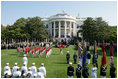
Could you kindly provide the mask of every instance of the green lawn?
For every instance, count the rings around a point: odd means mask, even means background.
[[[31,58],[33,57],[28,57],[28,67],[30,67],[34,61],[36,64],[37,69],[38,68],[38,66],[39,68],[41,63],[45,63],[46,70],[47,72],[47,76],[45,77],[50,78],[67,78],[67,70],[68,64],[66,64],[66,53],[68,49],[70,52],[71,57],[70,60],[71,62],[75,62],[73,60],[73,55],[75,51],[77,53],[76,47],[74,46],[69,46],[69,48],[64,48],[63,51],[64,54],[62,56],[60,53],[60,49],[58,48],[53,47],[52,49],[52,53],[50,57],[48,58],[42,57],[38,58],[40,57]],[[19,56],[16,51],[15,49],[12,49],[8,50],[1,50],[1,59],[2,73],[1,73],[3,76],[3,71],[4,67],[8,61],[10,63],[10,67],[12,68],[15,62],[18,62],[18,66],[21,67],[22,65],[22,60],[23,56]],[[101,53],[101,48],[98,48],[98,55],[99,53],[98,60],[98,65],[100,68],[101,62],[101,57],[102,51]],[[109,56],[107,56],[107,76],[108,78],[110,77],[109,74],[109,67],[110,69],[109,62]],[[117,68],[117,55],[115,53],[114,59],[114,63],[116,68]],[[91,72],[92,64],[90,64],[89,66],[88,64],[89,70],[89,77],[91,76]],[[98,72],[97,74],[100,79],[100,69],[99,67]],[[77,64],[73,64],[74,68],[78,67],[77,66]],[[92,54],[92,48],[90,48],[91,52]],[[109,51],[107,51],[107,55],[109,54]],[[74,74],[74,78],[76,78],[76,77]],[[116,70],[116,75],[117,73],[117,69]],[[91,61],[92,63],[92,58]],[[73,73],[75,74],[75,72]],[[78,63],[78,60],[77,61]]]

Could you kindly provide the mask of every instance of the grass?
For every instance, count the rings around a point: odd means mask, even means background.
[[[33,57],[28,57],[28,67],[30,67],[34,61],[36,64],[37,69],[38,68],[38,66],[39,68],[41,63],[45,63],[45,65],[47,73],[46,77],[49,78],[67,78],[67,68],[69,65],[65,63],[67,63],[66,58],[66,53],[68,49],[70,52],[70,62],[74,62],[73,59],[73,55],[75,51],[77,53],[76,47],[74,46],[69,46],[68,48],[64,48],[63,51],[63,55],[60,54],[60,49],[58,48],[53,47],[52,49],[52,53],[50,57],[47,58],[43,57],[38,58],[40,57],[31,58]],[[3,72],[4,67],[8,61],[10,64],[11,69],[16,61],[17,63],[18,61],[18,66],[21,67],[22,65],[22,60],[23,56],[19,55],[21,56],[18,55],[16,50],[14,49],[9,49],[11,50],[5,49],[7,50],[1,50],[1,60],[2,72],[1,74],[3,75],[4,70]],[[99,53],[98,60],[98,66],[100,67],[101,63],[101,59],[102,55],[101,48],[98,48],[98,55]],[[107,78],[110,78],[109,73],[110,66],[109,65],[109,57],[108,55],[107,57]],[[114,58],[114,62],[116,69],[116,75],[117,73],[117,55],[115,54]],[[89,69],[89,77],[91,77],[91,68],[93,67],[92,64],[90,64],[88,65]],[[97,77],[101,78],[100,77],[100,68],[99,68],[97,72]],[[76,70],[77,64],[73,64],[74,68],[74,70],[75,68]],[[92,54],[93,49],[92,51],[92,47],[90,47],[90,50]],[[108,50],[106,51],[107,55],[109,54],[109,51]],[[74,78],[76,78],[75,74],[75,69],[74,71]],[[78,63],[78,58],[77,61]],[[91,61],[92,63],[92,58]]]

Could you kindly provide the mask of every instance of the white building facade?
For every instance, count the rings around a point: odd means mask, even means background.
[[[81,30],[80,29],[79,25],[80,27],[86,19],[87,18],[80,18],[79,14],[77,17],[76,17],[69,15],[68,14],[63,12],[63,13],[58,14],[48,17],[42,18],[42,20],[44,23],[48,31],[49,38],[50,37],[52,37],[58,39],[73,39],[73,37],[77,37],[77,36],[81,37],[81,34],[77,32],[79,31],[77,30]]]

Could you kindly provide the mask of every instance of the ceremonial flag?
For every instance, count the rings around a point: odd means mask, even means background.
[[[81,52],[79,40],[78,42],[78,56],[79,56]]]
[[[110,51],[109,56],[110,54],[110,65],[113,64],[113,49],[114,51],[113,46],[113,42],[110,42],[110,46],[109,47]]]
[[[87,51],[85,47],[85,51],[83,53],[83,60],[82,58],[83,62],[83,66],[86,62],[87,56]]]
[[[113,42],[111,42],[109,47],[110,51],[109,55],[112,56],[113,56],[113,49],[114,51],[113,46]]]
[[[92,60],[92,64],[93,64],[96,62],[94,61],[98,59],[94,59],[98,57],[95,57],[97,53],[97,42],[95,40],[94,47],[93,56]]]
[[[102,45],[102,51],[103,55],[102,60],[102,66],[106,64],[107,64],[106,55],[105,47],[104,42],[103,40]]]
[[[81,46],[79,40],[78,42],[78,56],[81,55],[82,55],[81,49],[83,51],[82,47]]]
[[[83,57],[82,62],[83,60],[83,67],[85,65],[87,57],[87,53],[86,46],[86,42],[84,40],[83,49]]]

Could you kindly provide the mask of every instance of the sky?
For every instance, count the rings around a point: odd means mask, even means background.
[[[29,17],[33,17],[38,16],[42,18],[46,17],[47,16],[49,17],[56,14],[61,13],[64,11],[66,13],[73,16],[77,17],[79,13],[80,17],[85,17],[83,18],[90,17],[94,17],[92,18],[101,17],[107,22],[108,22],[108,24],[112,26],[116,26],[117,24],[117,2],[115,1],[2,1],[1,4],[1,23],[4,25],[11,25],[18,19],[22,17],[26,18]]]

